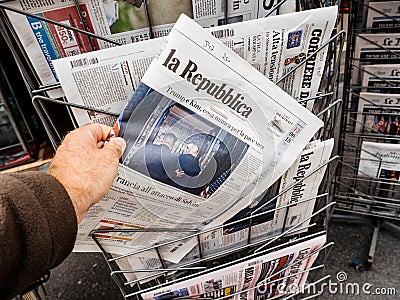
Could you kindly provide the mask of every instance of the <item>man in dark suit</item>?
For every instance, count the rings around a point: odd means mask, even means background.
[[[189,145],[188,143],[186,150],[184,154],[179,155],[179,164],[180,168],[184,173],[185,174],[192,177],[199,175],[200,171],[199,161],[197,157],[199,151],[198,147],[194,143],[190,143]]]
[[[178,162],[179,154],[172,153],[171,149],[176,141],[176,136],[171,133],[164,134],[164,136],[160,144],[147,143],[135,153],[129,161],[128,166],[134,170],[151,177],[151,178],[166,184],[173,185],[173,181],[171,178],[176,177],[176,172],[179,168]]]

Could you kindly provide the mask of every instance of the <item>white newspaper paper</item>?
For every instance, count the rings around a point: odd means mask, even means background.
[[[367,142],[363,141],[360,154],[359,172],[359,176],[369,176],[375,178],[385,179],[390,180],[399,181],[400,177],[400,144],[395,144],[383,143]]]
[[[284,230],[285,215],[287,219],[286,224],[287,229],[303,221],[312,214],[319,186],[324,176],[326,167],[321,167],[330,157],[334,141],[331,139],[323,142],[317,141],[310,143],[300,156],[284,175],[269,188],[262,199],[251,207],[247,207],[231,218],[226,221],[224,227],[200,235],[200,243],[202,258],[226,250],[232,250],[248,243],[250,221],[244,218],[249,217],[251,213],[258,209],[257,214],[269,212],[258,217],[254,217],[251,225],[250,242],[261,241],[280,233]],[[163,261],[164,267],[161,263],[159,258],[154,250],[139,253],[116,261],[122,270],[153,270],[165,268],[174,268],[198,260],[201,256],[197,245],[177,264],[172,264],[167,261]],[[139,280],[141,284],[157,277],[157,271],[151,272],[138,272],[125,274],[128,280]],[[268,200],[272,198],[289,185],[295,182],[299,182],[294,188],[267,205],[265,205]],[[305,221],[294,233],[300,233],[302,228],[308,225],[310,221]],[[289,203],[294,204],[286,214],[287,208],[278,209]],[[303,178],[320,167],[319,170],[300,183]],[[297,202],[308,199],[308,201],[300,203]]]
[[[378,34],[356,34],[354,56],[355,60],[354,63],[355,67],[352,79],[354,83],[358,83],[360,79],[360,72],[359,68],[366,65],[377,64],[389,64],[400,63],[400,33],[382,33]]]
[[[60,79],[60,82],[69,102],[83,105],[89,107],[93,107],[100,108],[106,111],[121,112],[127,101],[137,87],[144,74],[148,68],[154,57],[160,53],[164,39],[158,38],[113,48],[105,49],[76,56],[57,60],[54,61],[54,66]],[[115,122],[117,118],[106,115],[73,108],[74,115],[79,125],[83,125],[89,123],[100,123],[112,126]]]
[[[105,207],[109,227],[117,221],[119,228],[134,227],[190,228],[199,229],[220,224],[248,205],[253,199],[262,193],[288,169],[314,134],[323,125],[321,121],[220,42],[183,14],[167,38],[161,54],[154,60],[142,79],[142,84],[153,89],[144,99],[138,98],[139,103],[127,117],[128,106],[121,117],[129,119],[124,136],[127,140],[128,146],[123,158],[124,163],[132,166],[135,170],[122,166],[109,195],[101,206]],[[161,148],[167,133],[173,133],[177,138],[171,149],[177,154],[191,143],[197,142],[199,150],[200,174],[190,177],[175,178],[174,167],[165,179],[152,174],[156,167],[150,168],[147,175],[141,168],[142,158],[140,150],[149,153],[147,149]],[[170,239],[171,235],[177,236],[177,233],[153,234],[154,238],[143,238],[145,233],[140,233],[131,237],[124,237],[128,242],[116,243],[114,237],[105,241],[109,252],[122,253],[128,250],[144,248],[140,242],[151,244],[156,240]],[[98,221],[102,208],[94,208],[95,218],[82,222],[81,233],[76,249],[86,251],[98,250],[87,237],[88,229],[103,227]],[[177,262],[191,249],[180,244],[164,254],[166,259]],[[157,156],[145,161],[146,165],[153,163],[157,166]],[[169,169],[161,163],[159,167],[166,173]]]
[[[379,64],[375,65],[367,65],[363,67],[362,76],[362,86],[365,90],[369,92],[380,93],[400,93],[400,64]]]
[[[288,204],[298,203],[298,204],[289,208],[286,220],[286,225],[285,229],[289,229],[299,223],[303,222],[295,232],[298,233],[305,230],[305,228],[310,224],[310,219],[304,222],[303,221],[310,217],[313,212],[315,204],[315,198],[318,194],[318,190],[324,177],[327,166],[322,166],[330,159],[333,149],[334,143],[334,139],[330,139],[322,142],[315,142],[305,149],[295,163],[296,168],[291,167],[287,173],[286,172],[282,179],[284,189],[289,183],[296,182],[298,183],[282,197],[288,197],[287,201],[283,199],[283,203],[290,203]],[[299,181],[312,171],[317,170],[314,174],[301,181]],[[308,198],[312,199],[305,202],[297,203]]]
[[[372,8],[368,8],[366,28],[372,28],[376,30],[373,32],[388,32],[391,30],[398,30],[400,27],[400,5],[399,1],[385,1],[381,2],[371,2],[367,4]]]
[[[399,135],[400,133],[399,123],[400,113],[400,94],[363,93],[360,93],[358,108],[357,121],[355,128],[355,133],[376,133],[392,135]]]
[[[212,231],[207,234],[201,235],[201,246],[203,256],[214,254],[222,250],[242,246],[248,244],[250,220],[243,220],[253,213],[259,214],[265,212],[266,214],[258,217],[254,217],[251,224],[250,238],[250,242],[256,242],[281,233],[286,230],[302,222],[312,214],[319,186],[324,176],[326,166],[321,167],[324,163],[329,160],[333,147],[334,141],[331,139],[323,142],[319,141],[310,143],[284,175],[280,178],[254,202],[249,206],[243,209],[231,218],[225,221],[223,227]],[[273,199],[278,193],[295,183],[294,187],[283,194],[270,204],[268,200]],[[309,220],[297,228],[296,233],[309,225]],[[306,176],[320,167],[320,169],[312,175],[304,179]],[[294,205],[288,208],[279,209],[289,204]],[[307,199],[309,201],[300,202]]]
[[[224,0],[211,1],[207,0],[153,0],[147,2],[147,10],[142,1],[137,1],[137,7],[126,0],[79,0],[79,7],[82,13],[83,19],[82,21],[73,0],[31,1],[20,0],[7,2],[7,6],[42,17],[105,37],[120,44],[126,44],[150,39],[151,35],[149,25],[154,37],[159,37],[167,35],[181,13],[185,13],[205,26],[213,26],[225,23]],[[112,47],[111,43],[84,35],[51,23],[10,11],[6,11],[13,27],[42,83],[43,84],[51,84],[58,81],[52,65],[53,60],[62,57],[72,56],[90,51]],[[226,15],[229,23],[262,17],[275,5],[277,1],[263,1],[257,0],[243,1],[227,0],[228,8]],[[295,7],[292,0],[285,2],[279,10],[280,14],[294,11]],[[62,90],[49,92],[51,97],[62,97]],[[82,23],[86,23],[86,29]]]
[[[337,7],[319,9],[279,16],[272,17],[224,26],[209,29],[215,37],[219,38],[227,45],[259,71],[273,81],[277,80],[303,60],[309,54],[330,37],[336,19]],[[54,61],[54,66],[68,101],[87,106],[101,108],[107,111],[119,111],[137,85],[152,60],[159,52],[164,39],[154,39],[152,40],[121,46],[116,49],[106,49]],[[319,86],[326,57],[326,50],[322,50],[316,57],[295,72],[282,83],[282,88],[295,98],[303,100],[316,95]],[[79,125],[91,122],[101,123],[109,125],[114,122],[114,118],[81,110],[75,108],[74,112]],[[312,108],[312,101],[307,101],[307,108]]]
[[[296,11],[296,3],[292,0],[287,0],[276,10],[271,13],[272,10],[281,0],[250,0],[245,1],[231,0],[226,1],[222,0],[208,1],[210,0],[193,0],[193,12],[194,18],[202,27],[213,27],[226,24],[225,14],[227,18],[228,24],[233,23],[241,22],[254,19],[261,18],[267,15],[271,15],[291,13]],[[225,7],[225,3],[227,3],[227,7]]]
[[[293,292],[303,287],[307,279],[308,275],[307,271],[313,264],[318,255],[318,250],[326,243],[326,236],[321,236],[311,240],[267,254],[214,271],[189,279],[150,291],[141,294],[144,300],[174,298],[174,299],[185,298],[207,298],[216,299],[235,294],[231,299],[265,299],[284,295],[288,293]]]
[[[227,45],[273,82],[277,82],[282,77],[308,57],[330,38],[337,18],[337,6],[330,7],[256,20],[248,22],[217,27],[211,30],[212,34],[220,39]],[[323,75],[328,48],[325,47],[313,57],[278,85],[289,94],[303,103],[301,103],[311,111],[314,101],[303,101],[316,95]]]

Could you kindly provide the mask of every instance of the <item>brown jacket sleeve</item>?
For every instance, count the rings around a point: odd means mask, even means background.
[[[28,285],[42,276],[47,270],[60,264],[72,250],[77,232],[77,221],[73,205],[65,189],[55,178],[48,174],[41,172],[29,172],[0,175],[0,299],[9,299],[17,294]]]

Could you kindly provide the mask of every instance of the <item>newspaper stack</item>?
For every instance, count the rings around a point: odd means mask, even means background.
[[[223,250],[231,250],[248,242],[247,236],[253,242],[261,241],[292,228],[297,232],[306,230],[333,145],[333,140],[308,142],[323,124],[318,118],[264,76],[265,70],[274,70],[276,78],[290,70],[293,66],[284,66],[284,58],[294,50],[309,49],[316,40],[314,34],[318,32],[318,45],[329,38],[338,10],[334,7],[292,14],[291,18],[280,16],[241,23],[241,27],[252,29],[253,34],[233,24],[211,29],[212,36],[185,16],[181,17],[168,37],[122,46],[117,49],[107,49],[54,61],[54,65],[65,93],[70,101],[120,112],[131,94],[130,100],[120,116],[116,133],[125,138],[128,146],[123,156],[117,177],[108,195],[92,209],[80,225],[75,251],[99,251],[88,234],[94,229],[138,229],[136,233],[112,232],[97,235],[107,252],[128,256],[128,264],[135,269],[162,268],[155,251],[143,251],[156,243],[182,238],[188,235],[187,230],[210,230],[201,235],[200,244],[202,255],[208,256]],[[164,265],[188,263],[199,256],[196,239],[186,239],[160,247]],[[303,86],[308,89],[307,95],[315,95],[318,89],[320,73],[310,71],[325,65],[326,51],[312,65],[301,68],[286,84],[293,91]],[[109,124],[114,121],[107,116],[75,112],[80,125],[91,121]],[[257,48],[275,36],[276,46]],[[269,53],[273,53],[279,63],[271,64]],[[150,228],[163,228],[162,232],[144,232]],[[239,49],[234,40],[242,40],[245,47]],[[225,35],[220,36],[219,32],[230,32],[231,40]],[[263,65],[261,73],[253,67],[258,64]],[[255,214],[253,221],[250,231],[249,218]],[[267,21],[271,23],[272,29],[266,30]],[[237,53],[246,58],[247,62],[240,58]],[[275,53],[274,47],[283,50]],[[136,256],[128,254],[140,251]],[[225,46],[215,37],[220,37]],[[304,84],[305,75],[308,83]]]
[[[358,69],[366,65],[386,64],[387,65],[396,63],[400,63],[399,40],[400,42],[399,27],[399,1],[385,1],[375,2],[377,1],[368,3],[369,8],[366,8],[365,18],[363,23],[367,31],[372,33],[359,33],[355,34],[356,38],[355,43],[354,58],[356,59],[354,63],[356,67],[353,73],[353,84],[359,84],[365,72]]]
[[[215,38],[183,15],[168,37],[161,53],[152,63],[142,79],[141,83],[120,118],[121,131],[128,144],[118,176],[106,202],[110,205],[110,200],[118,201],[106,210],[106,217],[100,217],[99,210],[81,225],[85,239],[77,243],[77,247],[87,251],[87,232],[94,228],[104,228],[115,223],[122,228],[137,227],[151,227],[173,228],[177,226],[198,229],[219,225],[250,204],[258,197],[288,169],[317,130],[322,126],[322,122],[258,72]],[[189,161],[188,150],[193,144],[197,147],[195,158],[201,173],[190,174],[191,170],[185,170],[180,158],[178,167],[157,164],[157,154],[162,150],[153,148],[169,149],[173,156],[180,155]],[[117,245],[110,239],[109,252],[120,253],[125,249],[138,249],[139,233],[137,238],[124,238],[125,242]],[[177,263],[194,246],[179,246],[164,252],[166,258]],[[153,243],[160,240],[171,239],[168,233],[145,239]],[[148,158],[156,164],[151,168]],[[161,155],[169,157],[166,149]]]
[[[370,29],[372,33],[356,35],[355,58],[360,60],[356,65],[354,82],[360,81],[360,93],[352,95],[352,100],[358,107],[356,120],[354,129],[356,133],[361,133],[367,137],[385,139],[387,143],[363,141],[361,148],[358,176],[364,176],[386,180],[399,181],[399,167],[396,154],[398,150],[397,140],[400,133],[399,117],[400,99],[400,52],[399,15],[400,1],[384,1],[382,2],[370,2],[365,22],[366,28]]]
[[[197,0],[154,0],[150,1],[136,0],[81,0],[77,1],[67,0],[37,1],[8,1],[7,6],[33,15],[96,34],[118,44],[122,45],[167,35],[181,13],[187,14],[203,26],[207,27],[260,18],[271,13],[274,6],[274,1],[249,1],[219,0],[215,1]],[[115,44],[100,39],[92,38],[71,29],[36,18],[12,11],[6,11],[14,30],[38,76],[43,85],[55,83],[58,79],[51,62],[57,58],[73,56],[79,54],[115,46]],[[286,1],[277,11],[282,14],[295,11],[295,1]],[[62,97],[62,90],[50,92],[51,97]]]
[[[227,25],[208,29],[211,33],[271,80],[275,82],[294,68],[330,38],[336,20],[337,7],[323,8]],[[154,57],[159,54],[164,39],[159,38],[118,47],[117,53],[113,48],[56,60],[53,63],[68,101],[90,107],[97,107],[107,111],[120,112],[133,92],[137,87],[141,79]],[[323,74],[327,53],[326,49],[322,49],[317,55],[290,75],[280,84],[283,89],[309,109],[313,107],[312,97],[316,96]],[[102,114],[90,113],[77,109],[73,109],[77,122],[81,125],[91,122],[112,125],[116,120]]]
[[[144,300],[157,299],[201,298],[216,299],[224,297],[231,299],[264,299],[273,298],[294,293],[302,288],[307,280],[308,272],[315,260],[321,247],[325,244],[326,238],[324,235],[310,240],[269,254],[263,255],[202,275],[176,283],[158,288],[141,294]]]

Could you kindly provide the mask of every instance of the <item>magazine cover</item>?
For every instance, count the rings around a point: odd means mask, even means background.
[[[99,49],[99,45],[96,40],[91,40],[85,35],[72,30],[37,19],[33,17],[6,10],[6,12],[21,43],[42,84],[52,84],[57,82],[58,78],[53,66],[52,61],[59,58],[77,55],[83,53]],[[70,1],[55,0],[50,2],[42,2],[34,4],[29,1],[9,1],[7,5],[14,8],[36,15],[43,18],[47,18],[63,24],[77,28],[81,30],[85,30],[80,17],[77,7]],[[87,3],[81,3],[79,8],[85,16],[89,16]],[[85,19],[86,29],[93,32],[93,23],[89,17]],[[63,96],[63,92],[59,89],[48,93],[52,97],[59,97]]]

